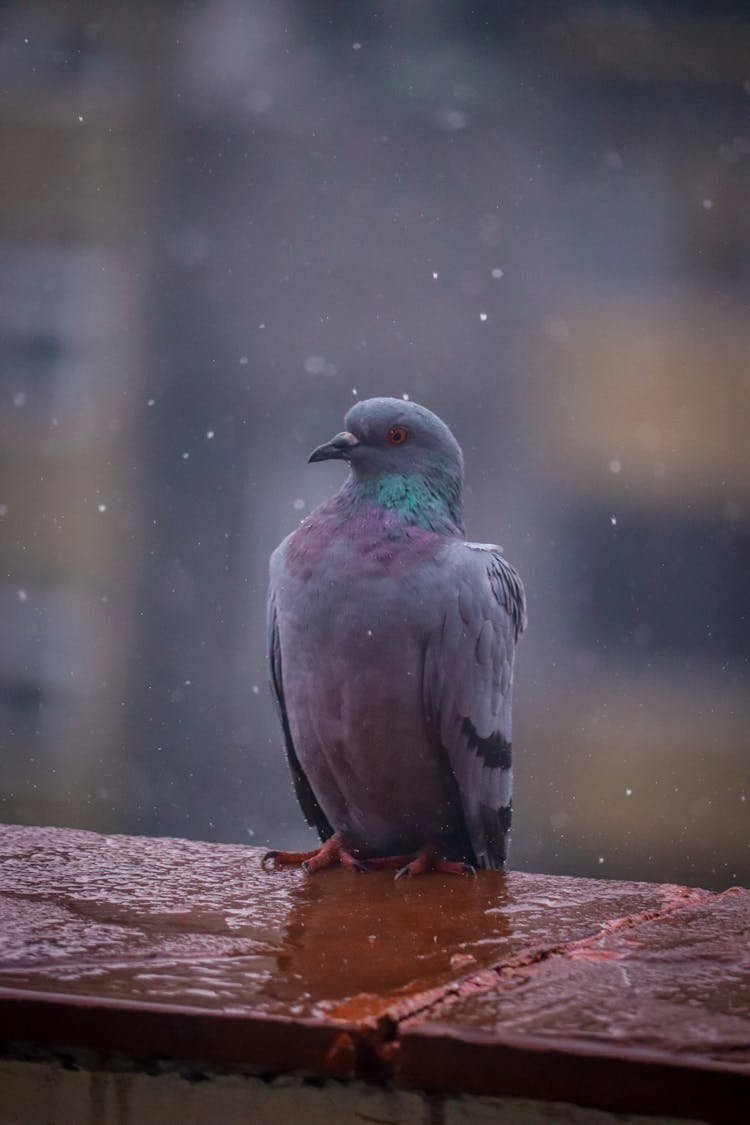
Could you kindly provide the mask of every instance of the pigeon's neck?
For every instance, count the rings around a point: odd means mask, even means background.
[[[341,491],[340,495],[345,504],[373,506],[395,518],[403,520],[404,524],[443,534],[454,535],[463,533],[461,494],[461,481],[445,475],[402,474],[388,473],[362,479],[352,474]]]

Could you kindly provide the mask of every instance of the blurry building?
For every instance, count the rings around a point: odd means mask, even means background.
[[[0,365],[0,472],[3,645],[0,651],[0,710],[3,817],[116,826],[120,801],[134,798],[130,765],[122,760],[129,717],[128,691],[138,619],[135,601],[142,548],[136,537],[144,482],[139,463],[138,415],[144,383],[150,280],[148,262],[149,197],[154,135],[148,100],[148,45],[140,39],[144,12],[122,6],[110,20],[96,20],[87,5],[19,4],[4,6],[0,44],[3,76],[0,127],[4,171],[0,185]]]

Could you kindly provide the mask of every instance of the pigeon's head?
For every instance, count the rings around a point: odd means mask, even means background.
[[[463,473],[463,460],[460,447],[450,430],[439,417],[421,405],[407,400],[385,397],[379,397],[358,401],[345,416],[345,430],[314,450],[309,458],[310,462],[339,459],[349,462],[356,476],[371,477],[383,474],[414,475],[445,475],[461,480]]]
[[[461,527],[461,497],[463,474],[463,459],[460,447],[448,427],[433,413],[419,404],[402,399],[379,397],[360,401],[351,408],[345,418],[345,430],[314,450],[308,459],[312,462],[334,459],[347,461],[351,468],[353,486],[388,508],[403,510],[409,521],[431,526],[446,517],[457,527]]]

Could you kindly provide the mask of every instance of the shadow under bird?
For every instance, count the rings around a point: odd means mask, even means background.
[[[414,402],[382,397],[358,402],[345,417],[346,430],[313,451],[309,461],[346,460],[350,472],[340,491],[319,507],[273,552],[270,567],[268,626],[271,677],[296,793],[304,814],[323,842],[319,849],[304,853],[272,851],[264,858],[279,864],[302,864],[309,873],[338,863],[364,870],[395,867],[398,877],[430,870],[474,874],[474,867],[501,868],[505,864],[511,819],[511,702],[515,646],[527,622],[522,582],[496,546],[467,542],[462,523],[463,456],[450,430],[435,414]]]

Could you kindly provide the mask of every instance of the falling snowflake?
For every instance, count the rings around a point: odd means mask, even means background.
[[[308,374],[317,375],[325,375],[332,376],[336,374],[337,370],[336,366],[325,357],[320,355],[308,355],[304,362],[304,369]]]

